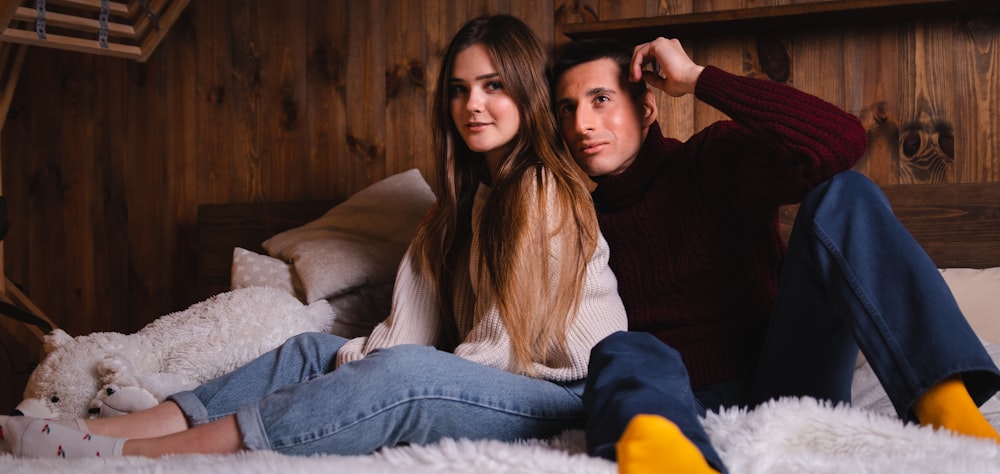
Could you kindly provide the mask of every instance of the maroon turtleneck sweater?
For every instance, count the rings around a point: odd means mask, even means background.
[[[593,195],[602,231],[611,246],[610,264],[618,279],[631,330],[649,332],[681,353],[694,388],[729,379],[749,377],[756,362],[777,289],[778,276],[785,250],[778,228],[778,206],[800,201],[808,191],[835,174],[851,168],[865,151],[866,135],[857,118],[820,99],[779,83],[733,75],[711,66],[702,71],[694,95],[733,119],[714,123],[685,142],[664,138],[654,122],[635,162],[621,175],[594,178],[598,185]]]

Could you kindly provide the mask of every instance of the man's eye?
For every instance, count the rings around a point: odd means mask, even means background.
[[[571,114],[575,112],[576,107],[575,106],[567,105],[563,105],[558,108],[559,114],[563,116],[566,116]]]
[[[610,101],[610,97],[603,95],[595,97],[595,102],[600,103],[604,103]]]

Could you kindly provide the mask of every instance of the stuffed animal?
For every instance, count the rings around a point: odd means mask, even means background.
[[[179,391],[192,389],[197,386],[198,382],[185,376],[170,373],[138,374],[123,356],[115,354],[109,356],[99,363],[96,368],[99,380],[103,384],[89,404],[88,415],[100,417],[118,416],[152,407],[161,402],[168,396]]]
[[[181,311],[162,316],[134,334],[99,332],[73,338],[58,328],[45,336],[43,343],[44,358],[29,378],[18,411],[29,416],[53,418],[84,418],[145,408],[161,401],[167,396],[228,373],[281,344],[291,336],[305,332],[328,332],[335,317],[329,303],[322,299],[308,305],[302,304],[295,296],[276,288],[246,287],[219,294]],[[107,406],[109,388],[120,395],[113,400],[123,403],[119,411]]]

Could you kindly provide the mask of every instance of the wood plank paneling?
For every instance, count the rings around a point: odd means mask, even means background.
[[[271,133],[266,127],[270,117],[265,117],[265,99],[271,99],[264,85],[271,82],[280,71],[265,68],[267,59],[274,52],[271,48],[275,46],[273,39],[264,39],[261,23],[267,20],[266,2],[247,1],[243,2],[232,2],[227,10],[233,27],[229,30],[231,41],[233,82],[231,87],[233,96],[233,115],[232,130],[233,148],[231,157],[218,157],[223,160],[233,160],[228,179],[230,188],[238,193],[231,196],[239,201],[259,201],[264,199],[264,182],[269,168],[266,164],[269,157],[264,155],[272,150]]]
[[[234,134],[236,118],[234,101],[235,91],[233,86],[236,76],[233,65],[229,31],[219,26],[229,24],[231,12],[226,9],[226,2],[193,2],[185,12],[185,16],[190,18],[197,46],[195,51],[196,59],[191,68],[183,68],[193,72],[196,91],[195,103],[198,123],[205,124],[196,130],[196,194],[199,202],[227,202],[236,199],[230,195],[233,186],[229,183],[237,174],[232,166],[234,151]],[[173,42],[169,37],[166,46]]]
[[[511,2],[511,8],[509,13],[521,19],[535,32],[544,48],[548,51],[554,51],[554,33],[555,23],[553,19],[554,15],[555,2],[541,2],[529,0],[517,0]]]
[[[302,26],[306,20],[306,2],[263,2],[259,27],[263,44],[261,71],[265,71],[262,87],[265,95],[261,103],[261,111],[264,118],[261,169],[263,188],[268,190],[268,194],[279,196],[283,199],[301,199],[306,197],[303,192],[306,183],[313,178],[307,174],[307,168],[299,165],[303,151],[307,149],[309,136],[304,113],[307,90],[306,66],[307,42]]]
[[[346,140],[348,151],[346,162],[339,173],[338,187],[354,193],[366,184],[385,176],[385,107],[386,103],[385,84],[385,57],[387,50],[401,45],[386,45],[385,40],[387,27],[382,20],[382,14],[386,9],[385,0],[374,0],[370,2],[348,2],[347,10],[350,21],[348,40],[348,55],[346,80],[347,96],[346,108],[348,118]]]
[[[791,48],[792,79],[789,83],[798,89],[814,95],[834,104],[843,105],[845,101],[844,91],[845,85],[843,39],[843,33],[834,28],[823,28],[808,34],[792,34]]]
[[[157,87],[161,92],[158,108],[162,108],[171,120],[166,120],[162,129],[165,142],[162,157],[166,178],[164,186],[171,199],[163,200],[163,226],[159,233],[174,236],[176,240],[159,238],[155,230],[146,234],[149,240],[159,243],[159,254],[139,275],[155,274],[158,278],[145,282],[155,295],[157,288],[166,288],[169,301],[178,302],[171,308],[182,309],[186,302],[193,301],[197,296],[195,288],[191,288],[190,277],[196,270],[196,262],[190,257],[196,250],[197,241],[196,216],[198,201],[198,143],[201,136],[199,127],[191,127],[203,118],[197,114],[202,104],[197,82],[189,77],[190,72],[185,68],[172,67],[172,64],[198,65],[198,44],[195,26],[190,16],[184,16],[176,21],[171,29],[171,43],[159,46],[158,51],[166,60],[150,65],[159,68],[154,72],[159,79]],[[163,313],[164,308],[157,299],[148,297],[142,300],[139,313],[129,325],[131,331],[137,330]],[[148,135],[158,133],[154,125],[145,127]],[[123,202],[118,205],[123,216],[128,204]],[[175,264],[163,265],[164,257]]]
[[[896,24],[877,29],[870,28],[850,29],[844,34],[845,74],[845,110],[857,115],[868,133],[868,147],[865,155],[855,168],[880,185],[898,183],[900,90],[897,64],[884,58],[899,58],[900,25]]]
[[[384,168],[379,172],[384,173],[388,170],[409,169],[425,163],[432,163],[431,134],[428,125],[431,121],[426,102],[428,98],[427,89],[425,20],[423,2],[407,2],[387,11],[387,23],[395,26],[386,29],[386,43],[399,46],[385,51],[386,106],[385,111],[386,135]],[[422,171],[427,174],[428,169]]]
[[[599,10],[602,19],[615,19],[640,18],[645,15],[646,6],[644,1],[623,2],[616,0],[599,0]]]
[[[901,103],[899,183],[943,183],[954,182],[954,97],[953,90],[956,73],[952,68],[954,51],[954,19],[916,20],[904,33],[904,46],[901,52]],[[959,136],[964,139],[973,137]]]
[[[306,101],[304,105],[310,146],[300,167],[309,178],[303,187],[303,193],[309,197],[328,197],[336,190],[330,184],[340,171],[340,165],[347,153],[346,138],[346,113],[345,109],[347,48],[347,2],[339,0],[328,2],[308,2],[306,17],[307,44],[308,52],[306,74]]]
[[[956,133],[955,148],[955,166],[956,180],[963,183],[987,181],[992,182],[1000,181],[1000,140],[986,140],[978,137],[995,136],[1000,130],[1000,43],[1000,17],[978,17],[974,18],[960,18],[957,22],[953,47],[954,57],[954,86],[956,105],[954,120]]]

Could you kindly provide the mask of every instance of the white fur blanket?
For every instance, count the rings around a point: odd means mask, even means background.
[[[918,473],[1000,473],[1000,445],[990,441],[954,436],[948,433],[914,425],[904,425],[897,419],[857,408],[829,406],[811,399],[782,399],[748,412],[734,409],[707,415],[705,424],[722,457],[734,473],[880,473],[895,472]],[[0,454],[0,473],[82,473],[105,474],[109,472],[206,474],[229,473],[311,473],[318,472],[385,473],[613,473],[617,470],[613,463],[582,454],[582,432],[572,431],[552,440],[509,443],[490,441],[447,440],[431,446],[398,447],[363,456],[334,456],[290,457],[268,452],[212,456],[201,455],[177,456],[156,460],[140,458],[69,460],[20,460]]]

